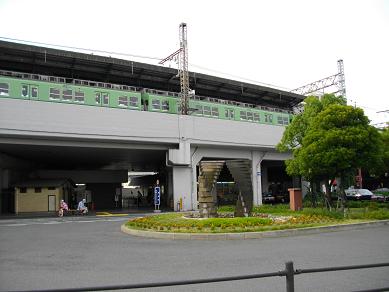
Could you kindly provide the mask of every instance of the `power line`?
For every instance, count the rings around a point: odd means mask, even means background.
[[[286,88],[284,87],[271,84],[267,83],[260,82],[250,79],[236,75],[235,75],[212,69],[202,66],[190,63],[188,64],[192,65],[190,66],[211,72],[220,74],[233,78],[240,79],[239,81],[249,82],[254,84],[259,85],[270,87],[286,91],[290,91],[290,88]]]
[[[4,37],[0,36],[0,39],[12,41],[22,43],[26,43],[34,45],[38,45],[54,47],[61,48],[91,52],[96,53],[100,53],[112,55],[124,56],[145,59],[161,61],[163,58],[147,56],[126,53],[110,51],[90,49],[83,48],[71,46],[53,44],[49,43],[32,41],[12,38]],[[190,63],[188,64],[193,67],[215,73],[224,75],[224,76],[233,78],[238,79],[243,82],[249,82],[254,84],[259,85],[270,87],[286,91],[290,91],[290,89],[281,86],[277,86],[272,84],[259,82],[257,81],[240,76],[212,69],[202,66]]]
[[[86,51],[93,52],[116,55],[132,57],[147,59],[156,60],[160,61],[162,59],[157,57],[152,57],[139,55],[124,53],[115,52],[111,51],[99,50],[89,49],[71,46],[59,45],[41,42],[38,42],[25,40],[10,38],[0,36],[0,39],[13,41],[32,44],[36,44],[46,46],[56,47],[69,49]]]
[[[22,43],[25,43],[39,45],[77,50],[92,52],[107,54],[111,55],[115,55],[145,59],[161,61],[162,58],[125,53],[119,52],[100,50],[89,49],[71,46],[52,44],[49,43],[32,41],[19,39],[4,37],[0,36],[0,39]],[[212,69],[202,66],[190,63],[188,64],[192,67],[223,75],[226,77],[237,79],[239,81],[252,83],[258,85],[270,87],[286,91],[291,91],[289,88],[261,82],[240,76],[220,71]],[[378,109],[374,109],[363,105],[358,105],[359,107],[378,112],[376,113],[383,112],[388,112],[388,110],[384,111],[379,111]],[[356,101],[348,98],[351,103],[356,103]]]

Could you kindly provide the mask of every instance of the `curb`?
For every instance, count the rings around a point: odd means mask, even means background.
[[[389,220],[384,220],[380,221],[357,223],[325,226],[321,227],[312,227],[293,229],[280,230],[274,231],[256,232],[234,233],[170,233],[164,232],[146,231],[127,228],[125,224],[121,225],[121,231],[127,234],[142,237],[158,239],[181,240],[242,240],[249,239],[272,238],[292,236],[301,235],[305,235],[321,233],[352,230],[389,225]]]

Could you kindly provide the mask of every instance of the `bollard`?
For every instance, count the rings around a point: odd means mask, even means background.
[[[286,281],[286,291],[289,292],[294,292],[294,273],[293,262],[287,262],[285,263]]]

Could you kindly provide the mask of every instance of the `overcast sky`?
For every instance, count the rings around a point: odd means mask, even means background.
[[[347,96],[349,103],[363,108],[373,123],[389,121],[389,113],[376,113],[389,109],[389,94],[387,88],[389,84],[389,1],[358,1],[354,0],[292,1],[204,1],[200,0],[192,1],[145,0],[139,1],[75,1],[71,0],[61,1],[12,1],[0,0],[1,22],[0,37],[4,37],[39,42],[153,57],[164,58],[178,48],[178,27],[181,22],[188,23],[188,42],[190,70],[236,79],[227,74],[288,89],[292,89],[337,73],[337,59],[344,59]],[[157,65],[157,60],[129,58]],[[193,65],[204,67],[225,74],[208,72]]]

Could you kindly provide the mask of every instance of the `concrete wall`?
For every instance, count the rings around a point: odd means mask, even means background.
[[[77,139],[99,141],[106,141],[167,144],[177,147],[179,142],[189,141],[193,145],[207,145],[264,148],[273,149],[280,139],[284,130],[282,126],[267,125],[199,117],[135,111],[88,106],[83,106],[46,102],[0,98],[0,140],[6,141],[5,137],[14,136],[22,138],[31,138],[70,139]]]

